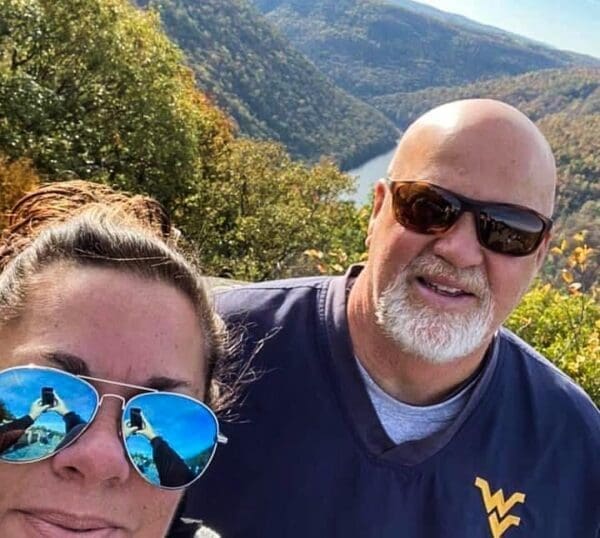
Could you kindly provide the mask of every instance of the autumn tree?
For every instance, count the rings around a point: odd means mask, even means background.
[[[28,157],[38,170],[52,179],[74,177],[103,181],[132,190],[151,193],[173,209],[195,187],[219,146],[231,137],[226,118],[196,90],[191,72],[182,64],[182,56],[160,30],[155,14],[141,12],[123,0],[3,0],[0,5],[0,149],[12,158]]]
[[[311,166],[293,160],[279,144],[241,139],[230,144],[219,160],[219,184],[198,194],[189,203],[197,209],[190,207],[183,222],[198,249],[203,265],[216,274],[250,280],[258,280],[310,273],[314,273],[314,268],[304,255],[304,251],[311,248],[327,251],[336,247],[353,253],[362,247],[362,232],[356,220],[357,211],[352,203],[340,201],[340,194],[350,191],[353,180],[327,161]]]
[[[183,56],[162,32],[157,14],[136,9],[125,0],[1,0],[0,11],[0,149],[12,159],[27,158],[49,180],[77,177],[152,195],[165,204],[209,273],[248,279],[263,279],[313,271],[312,261],[303,254],[307,249],[342,252],[351,259],[362,246],[355,206],[338,198],[351,187],[353,181],[328,162],[309,167],[293,159],[277,144],[235,138],[230,121],[195,86],[190,70],[183,64]]]
[[[600,288],[595,281],[597,267],[591,263],[596,252],[585,244],[585,233],[579,232],[567,240],[563,240],[560,245],[552,248],[550,255],[550,262],[559,269],[559,277],[552,284],[539,279],[522,300],[508,320],[507,325],[582,386],[595,402],[600,405],[600,305],[598,301],[600,294]]]

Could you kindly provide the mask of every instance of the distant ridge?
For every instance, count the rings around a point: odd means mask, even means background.
[[[598,59],[590,56],[556,48],[542,42],[487,24],[478,22],[467,17],[459,14],[447,12],[429,5],[411,0],[382,0],[384,2],[435,18],[441,21],[459,26],[475,31],[501,36],[517,42],[556,51],[561,51],[574,59],[578,64],[585,65],[597,65]]]
[[[256,138],[277,140],[284,144],[293,156],[315,161],[323,155],[332,156],[342,166],[350,167],[390,148],[397,136],[396,128],[383,114],[337,87],[308,60],[288,43],[255,8],[243,0],[137,0],[138,5],[154,9],[159,13],[166,32],[184,51],[195,74],[198,86],[207,93],[234,118],[242,134]]]
[[[365,0],[253,0],[255,4],[290,40],[300,50],[341,87],[354,95],[366,100],[392,93],[415,91],[433,86],[452,86],[505,75],[514,75],[535,70],[579,65],[600,66],[600,60],[585,56],[557,50],[495,28],[490,28],[465,18],[441,12],[406,0],[371,1]]]
[[[404,129],[418,117],[429,109],[451,100],[486,97],[501,100],[518,108],[535,121],[552,114],[563,113],[573,116],[582,116],[592,114],[600,114],[600,68],[566,68],[562,69],[540,70],[516,76],[508,76],[482,81],[461,86],[434,87],[414,92],[401,92],[375,98],[371,102],[389,117],[400,129]]]

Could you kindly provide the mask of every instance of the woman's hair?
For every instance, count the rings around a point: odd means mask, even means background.
[[[160,203],[150,197],[117,191],[103,184],[79,180],[74,180],[45,185],[24,196],[17,202],[8,215],[8,223],[0,238],[0,270],[25,247],[30,244],[35,236],[42,230],[50,225],[60,223],[96,206],[108,208],[115,214],[119,213],[151,233],[168,242],[177,237],[178,233],[172,226],[169,216]]]
[[[9,222],[0,239],[0,327],[20,317],[27,300],[28,293],[38,274],[54,264],[78,267],[90,266],[114,269],[168,284],[182,292],[191,302],[197,314],[206,344],[206,400],[216,410],[222,410],[233,397],[231,390],[220,378],[219,372],[228,370],[223,365],[228,354],[231,341],[220,317],[216,314],[208,297],[200,271],[177,248],[175,238],[176,234],[167,214],[160,204],[151,198],[120,193],[102,185],[80,181],[71,181],[46,186],[27,195],[18,202],[9,216]]]

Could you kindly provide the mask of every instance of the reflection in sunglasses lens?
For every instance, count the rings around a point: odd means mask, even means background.
[[[133,465],[150,483],[164,487],[181,487],[190,483],[200,476],[210,462],[215,451],[218,427],[215,417],[207,408],[196,401],[181,395],[160,393],[147,393],[133,398],[126,406],[123,418],[123,431],[128,452]]]
[[[519,209],[504,208],[498,209],[492,208],[481,214],[483,218],[480,219],[480,232],[482,240],[487,247],[497,252],[518,255],[530,253],[538,246],[543,234],[544,224],[536,215]]]
[[[5,461],[22,462],[34,461],[47,457],[76,439],[92,418],[95,411],[97,398],[93,389],[79,379],[51,370],[24,368],[17,368],[0,373],[0,459]]]

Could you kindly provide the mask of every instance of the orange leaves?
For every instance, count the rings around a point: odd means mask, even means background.
[[[0,232],[7,223],[7,213],[18,199],[27,192],[32,190],[40,184],[40,179],[30,161],[26,159],[21,159],[14,161],[10,161],[7,157],[0,156]]]

